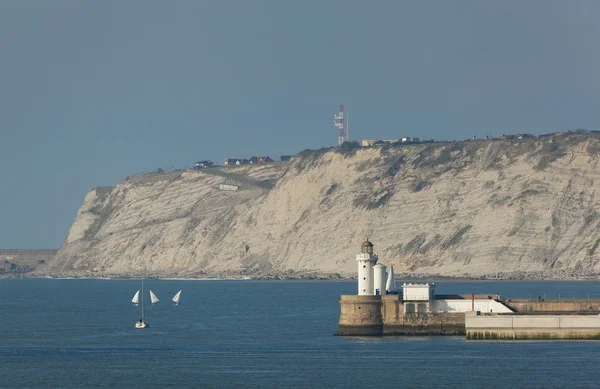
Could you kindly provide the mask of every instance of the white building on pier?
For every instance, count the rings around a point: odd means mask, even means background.
[[[456,313],[472,311],[507,313],[513,312],[506,305],[490,296],[486,298],[464,295],[445,295],[436,297],[434,283],[403,283],[401,297],[404,314],[419,313]],[[364,296],[397,294],[394,272],[391,265],[388,270],[385,265],[378,263],[379,257],[374,251],[374,245],[367,239],[361,246],[361,252],[356,257],[358,269],[358,296]]]

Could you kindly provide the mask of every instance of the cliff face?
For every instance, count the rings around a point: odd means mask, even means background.
[[[514,141],[484,141],[404,146],[380,146],[349,151],[327,150],[302,153],[290,162],[256,166],[154,174],[131,178],[113,188],[94,189],[87,196],[57,258],[43,271],[56,275],[119,275],[202,276],[334,274],[356,275],[355,255],[362,241],[369,236],[382,263],[394,265],[396,272],[456,276],[477,276],[522,272],[539,276],[555,276],[561,274],[589,275],[600,273],[600,169],[598,165],[600,138],[594,134],[569,134],[554,137]],[[219,190],[220,184],[239,185],[238,191]]]

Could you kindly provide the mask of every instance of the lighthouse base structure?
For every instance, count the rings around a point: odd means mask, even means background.
[[[340,301],[341,312],[339,322],[337,335],[344,336],[379,336],[383,335],[382,296],[374,295],[342,295]]]

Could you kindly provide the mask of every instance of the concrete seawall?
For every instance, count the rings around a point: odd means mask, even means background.
[[[398,336],[438,336],[445,335],[454,336],[465,335],[465,318],[463,313],[414,313],[404,315],[400,320],[392,322],[385,322],[383,326],[383,335]]]
[[[412,301],[404,301],[402,295],[342,295],[340,301],[341,311],[337,334],[343,336],[417,336],[421,335],[432,336],[448,335],[455,336],[465,336],[469,339],[600,339],[600,299],[547,302],[524,300],[514,300],[509,303],[499,299],[495,300],[485,295],[476,296],[458,295],[436,295],[436,299],[429,301],[429,310],[424,312],[407,309],[419,305]],[[480,311],[479,315],[475,312],[470,311],[471,306]],[[466,297],[476,297],[472,302]]]
[[[567,299],[560,301],[555,300],[549,301],[527,300],[519,299],[510,301],[510,306],[514,307],[519,313],[532,313],[555,312],[582,312],[587,311],[596,312],[600,312],[600,300],[596,299]]]
[[[600,339],[600,315],[512,315],[476,316],[471,311],[465,314],[465,326],[467,339],[477,339],[484,340],[495,339],[508,340],[531,339]]]
[[[338,327],[337,335],[344,336],[370,336],[393,335],[398,336],[465,335],[464,314],[447,312],[439,313],[404,313],[403,302],[400,295],[373,296],[369,295],[342,295],[340,301],[341,312]]]

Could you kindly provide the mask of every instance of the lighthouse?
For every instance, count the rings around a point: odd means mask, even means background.
[[[374,267],[377,263],[378,259],[378,255],[373,253],[373,244],[367,239],[361,246],[361,253],[357,254],[356,258],[358,265],[358,295],[374,295]]]
[[[385,266],[377,264],[378,260],[378,256],[373,251],[373,244],[367,239],[361,246],[361,251],[356,257],[358,269],[358,295],[342,295],[340,301],[340,306],[341,312],[338,327],[338,335],[356,335],[361,336],[370,335],[379,336],[383,334],[383,303],[381,299],[391,297],[386,295],[384,280],[385,274]],[[399,298],[397,294],[391,298]]]

